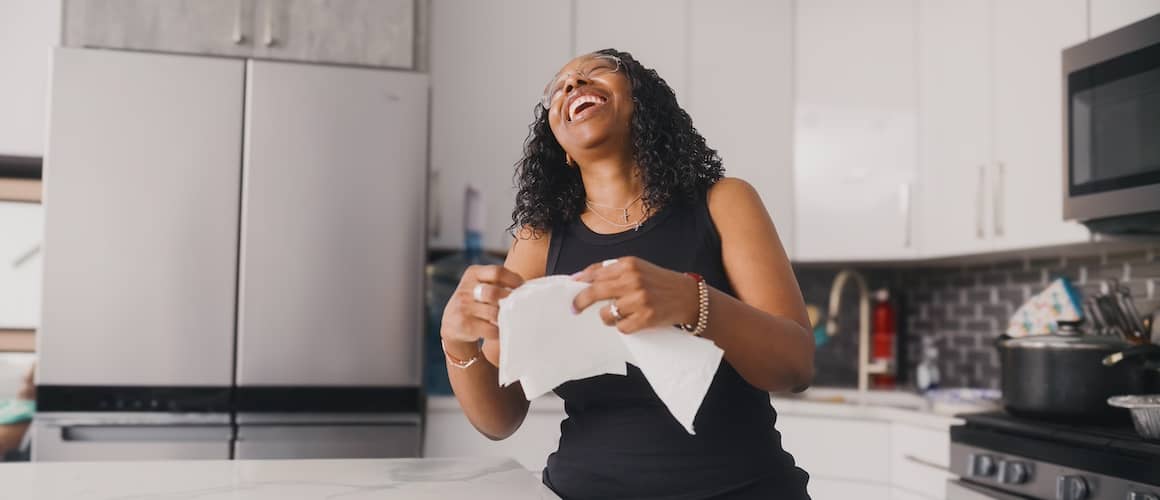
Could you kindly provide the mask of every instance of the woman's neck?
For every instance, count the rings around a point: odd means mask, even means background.
[[[644,190],[643,179],[638,175],[636,166],[630,155],[626,157],[610,158],[583,162],[580,167],[582,180],[588,201],[596,205],[614,207],[624,207],[632,203],[638,198],[642,196]]]

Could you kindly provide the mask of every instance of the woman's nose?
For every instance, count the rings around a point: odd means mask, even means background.
[[[579,87],[589,84],[589,81],[585,78],[581,76],[573,76],[568,79],[564,88],[566,96],[574,90]]]

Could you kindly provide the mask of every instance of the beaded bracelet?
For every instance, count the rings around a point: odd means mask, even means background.
[[[681,328],[695,336],[701,336],[706,330],[708,326],[709,312],[709,300],[708,287],[703,277],[696,273],[684,273],[696,281],[698,288],[698,316],[695,324],[683,324],[677,325]]]

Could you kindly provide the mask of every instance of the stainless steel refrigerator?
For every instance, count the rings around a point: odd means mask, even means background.
[[[45,230],[42,328],[38,334],[38,413],[33,426],[33,460],[204,458],[313,458],[418,456],[421,432],[420,349],[424,240],[428,81],[424,75],[373,69],[82,49],[58,49],[54,54],[48,152],[45,168]]]

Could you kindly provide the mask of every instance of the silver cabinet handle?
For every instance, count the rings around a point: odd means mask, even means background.
[[[437,169],[432,169],[429,174],[429,202],[431,209],[430,238],[437,239],[441,237],[442,219],[442,208],[440,196],[440,173]]]
[[[278,40],[275,33],[275,23],[274,19],[275,15],[275,4],[278,3],[274,0],[266,0],[265,19],[265,34],[263,43],[267,47],[271,47],[277,44]]]
[[[978,176],[976,194],[976,235],[979,240],[985,237],[984,195],[985,183],[985,165],[981,163],[978,167]]]
[[[1003,236],[1005,232],[1004,221],[1004,216],[1005,164],[1002,162],[996,162],[996,175],[994,191],[993,212],[994,232],[996,236]]]
[[[926,467],[935,469],[946,472],[950,472],[949,468],[933,462],[919,458],[913,455],[906,454],[902,457],[907,461],[919,465]]]
[[[240,45],[245,43],[247,37],[245,33],[244,24],[246,1],[237,1],[237,7],[235,15],[232,37],[232,40],[235,45]]]
[[[912,244],[912,216],[911,211],[912,183],[908,182],[901,185],[899,194],[900,198],[900,210],[904,218],[904,235],[903,244],[904,248],[910,248]]]

